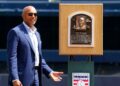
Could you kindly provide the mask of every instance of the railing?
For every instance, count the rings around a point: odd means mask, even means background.
[[[120,62],[120,51],[104,51],[104,52],[103,56],[92,56],[92,60],[95,62]],[[67,62],[69,60],[69,56],[63,56],[59,55],[59,54],[58,50],[43,50],[43,55],[47,62]],[[0,52],[0,61],[6,61],[7,59],[7,53],[6,49],[1,49]],[[73,56],[76,58],[73,58],[73,60],[78,61],[88,61],[89,60],[89,56]]]
[[[43,1],[39,0],[26,0],[28,1],[24,0],[18,0],[20,1],[14,0],[2,0],[2,1],[0,0],[0,15],[4,15],[9,16],[14,15],[12,16],[19,15],[20,15],[24,6],[28,5],[32,5],[36,7],[38,11],[38,14],[44,16],[58,16],[59,12],[59,3],[103,3],[104,7],[104,16],[119,16],[120,14],[120,1],[118,0],[101,0],[103,1],[99,0],[41,0]]]

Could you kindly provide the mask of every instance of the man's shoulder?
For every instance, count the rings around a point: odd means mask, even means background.
[[[18,32],[22,29],[20,28],[24,28],[22,26],[24,25],[20,24],[14,27],[9,31],[13,31]]]
[[[12,30],[20,30],[18,29],[22,28],[22,24],[20,24],[12,28]]]
[[[21,32],[22,24],[20,24],[12,28],[9,32],[10,33],[14,33],[19,34]]]

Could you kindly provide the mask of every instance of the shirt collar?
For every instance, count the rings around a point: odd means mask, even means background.
[[[23,25],[24,25],[27,31],[27,32],[34,33],[37,31],[36,27],[33,26],[33,31],[23,20]]]

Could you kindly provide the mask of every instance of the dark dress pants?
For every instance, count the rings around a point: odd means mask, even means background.
[[[31,86],[39,86],[39,80],[38,75],[38,71],[39,70],[35,69],[35,77],[33,83],[32,82]]]

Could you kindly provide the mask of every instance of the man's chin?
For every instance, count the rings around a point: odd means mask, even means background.
[[[31,25],[35,25],[36,22],[32,22],[34,23],[31,23]]]
[[[34,22],[31,24],[35,25],[36,22]]]

